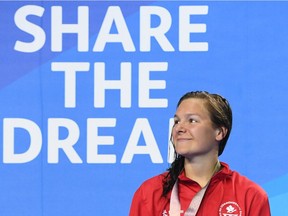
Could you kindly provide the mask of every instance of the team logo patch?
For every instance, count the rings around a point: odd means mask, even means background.
[[[229,201],[224,203],[220,206],[219,211],[219,216],[240,216],[242,215],[242,211],[240,207],[236,202]]]

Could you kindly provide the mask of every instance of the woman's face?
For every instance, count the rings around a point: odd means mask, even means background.
[[[187,158],[191,158],[195,156],[211,154],[218,154],[218,148],[219,142],[222,138],[220,130],[214,127],[209,115],[209,113],[205,106],[205,101],[202,99],[190,98],[182,101],[176,111],[174,118],[174,126],[172,132],[173,144],[174,142],[176,152],[181,155]]]

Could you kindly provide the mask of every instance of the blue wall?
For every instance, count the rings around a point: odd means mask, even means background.
[[[162,172],[168,168],[169,120],[173,116],[178,98],[187,91],[202,90],[221,94],[230,101],[234,115],[233,130],[221,160],[229,163],[231,167],[261,185],[268,193],[273,215],[287,215],[288,193],[288,167],[286,162],[288,133],[287,129],[288,117],[287,111],[288,101],[288,54],[288,1],[144,1],[140,2],[128,1],[0,1],[0,138],[1,142],[0,153],[0,216],[58,216],[121,215],[127,215],[134,192],[145,179]]]

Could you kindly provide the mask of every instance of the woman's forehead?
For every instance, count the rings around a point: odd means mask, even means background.
[[[182,101],[179,105],[176,111],[176,116],[178,112],[179,113],[184,113],[199,114],[197,115],[201,114],[206,113],[204,114],[209,114],[208,110],[207,109],[206,104],[204,99],[194,98],[190,98]]]
[[[207,101],[205,99],[197,98],[188,98],[184,100],[179,104],[179,105],[177,109],[181,108],[185,108],[187,109],[192,108],[190,109],[197,108],[206,108],[205,102]]]

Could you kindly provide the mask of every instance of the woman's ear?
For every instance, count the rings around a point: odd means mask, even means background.
[[[227,134],[227,130],[228,132],[227,128],[223,127],[219,127],[221,128],[217,128],[216,131],[216,137],[215,137],[217,141],[220,141],[224,139]]]

